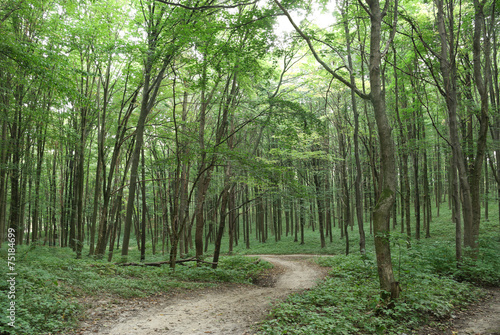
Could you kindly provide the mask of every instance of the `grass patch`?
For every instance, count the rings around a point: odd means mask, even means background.
[[[243,241],[240,241],[239,245],[233,248],[233,252],[237,254],[305,254],[332,255],[337,255],[345,253],[346,244],[345,239],[340,239],[340,232],[338,228],[333,228],[332,243],[327,237],[326,247],[321,249],[319,234],[319,230],[313,231],[309,229],[304,232],[304,245],[299,242],[294,242],[294,235],[283,235],[280,240],[276,242],[272,236],[264,243],[252,240],[250,249],[246,248]],[[357,228],[351,231],[349,227],[349,239],[350,249],[352,253],[356,253],[359,242],[359,234]],[[367,250],[374,250],[373,240],[372,236],[366,235],[366,246]],[[223,243],[223,250],[227,253],[227,244]]]

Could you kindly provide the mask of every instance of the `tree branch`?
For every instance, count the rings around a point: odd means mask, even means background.
[[[369,9],[362,1],[363,0],[358,0],[358,4],[364,9],[367,14],[371,17],[372,15]]]
[[[336,79],[345,85],[353,90],[357,95],[363,99],[369,100],[371,98],[370,95],[363,92],[353,85],[351,85],[350,81],[346,79],[339,75],[332,69],[320,58],[315,49],[312,43],[310,38],[298,27],[291,17],[289,13],[281,4],[278,0],[273,0],[277,5],[283,12],[290,22],[298,34],[305,40],[308,45],[310,50],[315,58],[322,66],[326,70]]]
[[[227,9],[236,8],[242,6],[252,5],[257,3],[257,0],[250,2],[239,3],[232,5],[208,5],[193,7],[177,3],[164,0],[155,0],[157,1],[164,4],[175,6],[190,10],[196,10],[213,9],[220,8]]]
[[[393,28],[388,39],[384,48],[384,49],[381,54],[381,58],[384,59],[395,36],[398,18],[398,9],[397,11],[398,4],[398,0],[395,0],[394,9],[394,13]],[[389,1],[386,1],[386,7],[388,7],[388,5]],[[384,8],[384,13],[386,13],[387,9],[388,8]]]

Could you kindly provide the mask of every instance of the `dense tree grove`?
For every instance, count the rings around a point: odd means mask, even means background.
[[[129,249],[138,247],[144,260],[147,251],[164,254],[174,268],[178,258],[190,253],[202,261],[209,245],[214,245],[213,261],[216,268],[224,237],[228,239],[229,253],[237,243],[249,246],[290,235],[299,243],[304,243],[304,229],[316,229],[322,248],[329,243],[345,243],[346,253],[353,252],[348,240],[355,226],[360,237],[357,252],[365,253],[365,234],[374,234],[381,290],[398,294],[392,273],[390,242],[392,230],[404,233],[411,239],[432,238],[431,219],[445,203],[452,208],[456,232],[456,258],[477,257],[480,221],[500,207],[500,99],[497,35],[500,6],[494,0],[384,0],[338,0],[331,2],[257,1],[241,2],[138,0],[1,0],[0,11],[0,244],[6,240],[8,227],[16,230],[16,244],[38,244],[73,248],[77,259],[87,255],[112,261],[126,261]],[[320,7],[332,14],[327,25],[319,25],[314,15]],[[292,22],[294,29],[287,33],[278,33],[278,22]],[[342,241],[333,240],[333,229],[341,230]]]

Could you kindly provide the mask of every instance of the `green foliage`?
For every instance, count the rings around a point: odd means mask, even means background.
[[[71,296],[71,290],[61,284],[57,271],[52,271],[59,267],[58,263],[63,255],[69,256],[69,252],[58,249],[48,249],[41,253],[22,248],[18,248],[19,259],[16,263],[16,294],[15,301],[16,305],[15,324],[14,329],[3,322],[0,325],[0,331],[15,334],[41,334],[49,332],[59,331],[67,327],[75,324],[77,315],[81,309],[76,299]],[[5,311],[10,302],[7,298],[7,294],[1,294],[0,299],[0,308]],[[7,292],[7,282],[3,280],[0,284],[0,291]],[[6,250],[2,249],[0,255],[2,259],[6,259]]]
[[[450,236],[446,229],[452,229],[451,225],[436,220],[435,231],[436,237],[429,241],[421,242],[413,246],[412,252],[414,257],[419,260],[418,268],[438,275],[451,277],[458,281],[463,281],[482,286],[500,286],[500,260],[498,256],[500,253],[500,246],[497,235],[495,233],[496,226],[490,222],[484,222],[482,226],[483,230],[479,242],[480,247],[478,259],[474,260],[464,256],[461,264],[457,265],[455,254],[455,245],[451,238],[445,236]],[[467,254],[466,249],[463,254]]]
[[[256,262],[257,258],[238,256],[222,256],[219,261],[218,269],[212,269],[210,265],[205,264],[200,266],[183,266],[177,267],[175,273],[170,274],[175,278],[186,281],[211,282],[234,282],[245,283],[252,282],[262,271],[271,267],[270,263],[264,262]]]
[[[473,260],[469,258],[465,258],[454,274],[455,278],[483,286],[489,286],[496,287],[500,286],[500,247],[498,241],[492,237],[484,237],[479,239],[480,247],[480,252],[477,260]]]

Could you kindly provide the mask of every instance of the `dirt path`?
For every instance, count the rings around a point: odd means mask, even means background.
[[[194,294],[190,294],[161,302],[154,306],[137,306],[116,315],[116,320],[100,320],[98,328],[83,332],[83,334],[116,335],[153,335],[164,334],[168,335],[229,334],[250,334],[251,326],[263,319],[268,313],[273,303],[283,299],[291,293],[313,287],[317,279],[325,275],[325,271],[306,259],[314,258],[309,255],[257,255],[262,259],[275,264],[275,272],[280,274],[263,281],[264,287],[249,285],[239,285],[221,290],[209,290]]]
[[[456,327],[460,330],[457,335],[479,334],[486,335],[500,335],[500,289],[491,289],[483,302],[474,306],[466,312],[466,318],[459,318],[455,323]]]
[[[445,329],[437,329],[429,327],[424,327],[419,333],[419,335],[500,335],[500,288],[495,288],[493,289],[488,289],[486,295],[482,300],[471,306],[468,309],[453,315]]]
[[[262,278],[257,285],[225,285],[221,287],[144,300],[130,301],[115,303],[104,300],[99,302],[81,329],[73,334],[84,335],[197,335],[203,334],[236,335],[252,334],[252,326],[261,321],[267,316],[273,304],[282,300],[289,294],[310,288],[315,285],[316,281],[326,275],[327,269],[321,268],[310,261],[317,256],[306,255],[255,255],[276,265],[267,277]],[[424,327],[416,333],[420,335],[500,335],[500,288],[489,290],[485,298],[465,311],[457,313],[449,320],[438,327]]]

